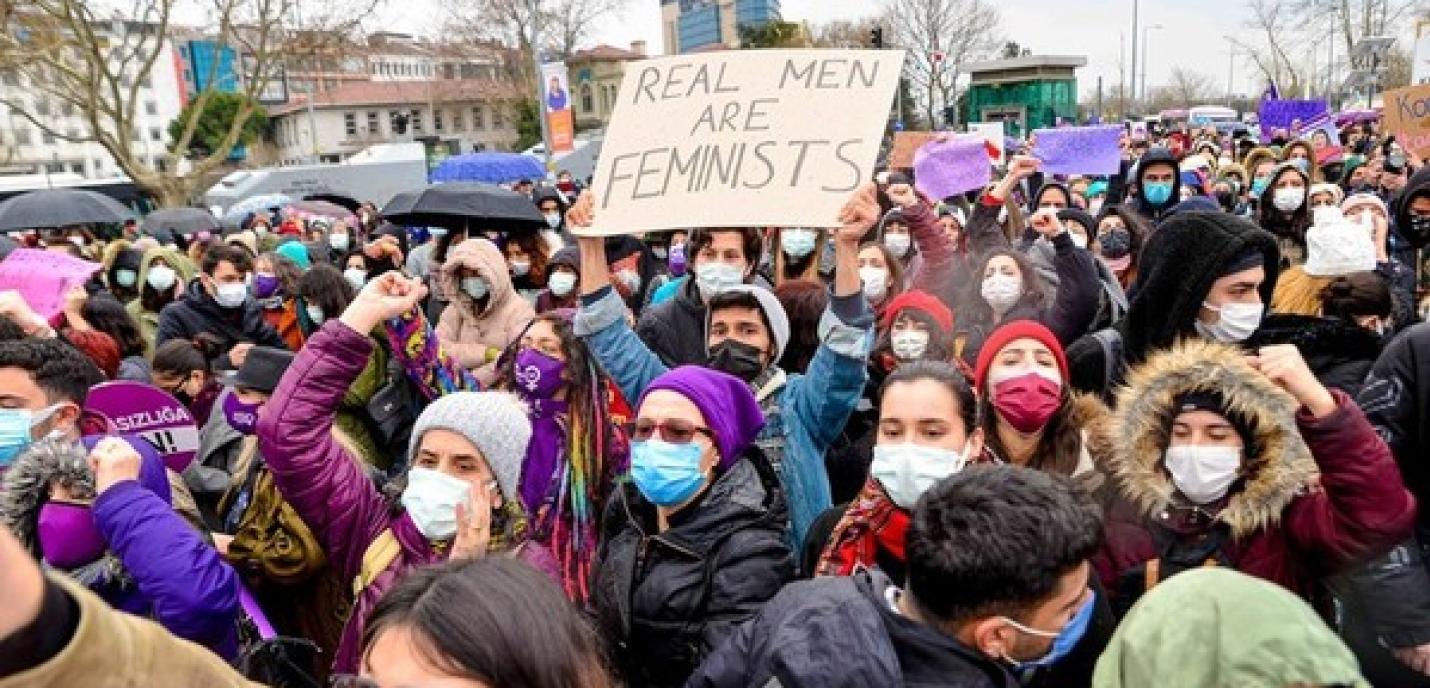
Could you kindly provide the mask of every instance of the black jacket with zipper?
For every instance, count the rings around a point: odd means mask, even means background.
[[[754,616],[793,576],[793,557],[787,543],[788,516],[777,478],[759,451],[752,449],[714,481],[698,500],[670,517],[668,530],[658,533],[655,507],[628,482],[606,507],[591,600],[604,637],[612,644],[610,653],[631,687],[681,685],[702,660],[741,623]]]

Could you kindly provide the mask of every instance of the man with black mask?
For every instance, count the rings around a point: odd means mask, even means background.
[[[867,357],[875,318],[864,297],[857,264],[859,240],[880,217],[873,185],[860,190],[841,216],[844,226],[835,232],[836,268],[830,303],[820,322],[821,342],[804,375],[785,373],[777,364],[790,338],[790,325],[784,309],[771,291],[755,285],[733,285],[710,297],[705,325],[706,366],[738,377],[750,384],[766,418],[755,444],[772,463],[786,494],[791,520],[790,545],[798,549],[812,521],[833,504],[823,455],[838,437],[862,395],[867,379]],[[631,402],[641,399],[648,385],[668,368],[627,323],[625,305],[612,287],[602,238],[580,238],[582,305],[574,320],[574,333],[583,338],[594,356]],[[586,193],[566,216],[572,228],[590,226],[594,203]]]

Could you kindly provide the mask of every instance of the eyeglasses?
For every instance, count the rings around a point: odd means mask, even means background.
[[[658,423],[649,419],[639,419],[627,425],[627,430],[631,439],[635,441],[646,441],[655,436],[658,430],[661,440],[673,444],[686,444],[692,441],[697,433],[714,440],[714,434],[709,428],[698,426],[688,421],[677,419],[670,419]]]

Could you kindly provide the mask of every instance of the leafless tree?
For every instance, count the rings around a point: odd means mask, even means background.
[[[856,20],[836,20],[814,26],[809,31],[815,47],[822,48],[862,49],[872,48],[872,31],[882,27],[882,22],[876,17],[868,17]],[[887,41],[892,37],[886,37]]]
[[[1307,80],[1308,63],[1293,56],[1294,48],[1301,38],[1292,28],[1296,22],[1291,0],[1250,0],[1247,6],[1251,16],[1246,24],[1252,34],[1248,37],[1233,37],[1233,41],[1248,58],[1263,77],[1275,84],[1283,95],[1288,97],[1302,94],[1302,83]]]
[[[1220,95],[1218,87],[1214,79],[1206,75],[1180,67],[1174,67],[1166,84],[1154,90],[1149,99],[1149,111],[1158,111],[1168,109],[1186,109],[1220,99]]]
[[[59,139],[78,142],[93,141],[107,149],[125,175],[164,206],[184,205],[215,169],[224,164],[248,121],[258,110],[257,98],[297,51],[313,49],[321,36],[345,36],[373,9],[375,0],[302,0],[304,20],[300,26],[296,17],[298,0],[211,0],[207,7],[216,44],[232,47],[241,57],[243,68],[241,91],[247,97],[222,142],[202,157],[186,160],[200,117],[191,117],[178,137],[152,165],[135,146],[135,118],[143,104],[140,94],[157,64],[172,59],[170,33],[176,29],[174,17],[190,8],[181,0],[127,0],[125,5],[110,5],[84,0],[23,0],[0,5],[4,31],[0,38],[0,70],[23,82],[27,89],[11,89],[1,102],[44,132]],[[40,111],[53,103],[75,111],[84,122],[84,131],[58,130],[55,120]],[[193,106],[200,113],[215,91],[212,86],[194,95]],[[215,60],[207,83],[215,85],[219,60]],[[34,95],[28,100],[19,97],[22,90]]]
[[[1000,15],[989,0],[885,0],[885,24],[891,27],[890,35],[885,36],[891,47],[906,48],[905,74],[929,121],[938,122],[942,108],[956,104],[959,80],[967,63],[994,55],[1004,45],[999,35]]]
[[[442,0],[446,15],[446,34],[469,40],[514,46],[525,59],[519,61],[522,78],[530,77],[533,18],[539,26],[541,51],[560,59],[566,58],[590,39],[599,22],[620,15],[630,0]]]

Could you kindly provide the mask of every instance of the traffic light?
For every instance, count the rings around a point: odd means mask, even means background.
[[[884,46],[883,35],[883,28],[877,27],[870,30],[870,39],[871,45],[875,48],[881,48]]]

